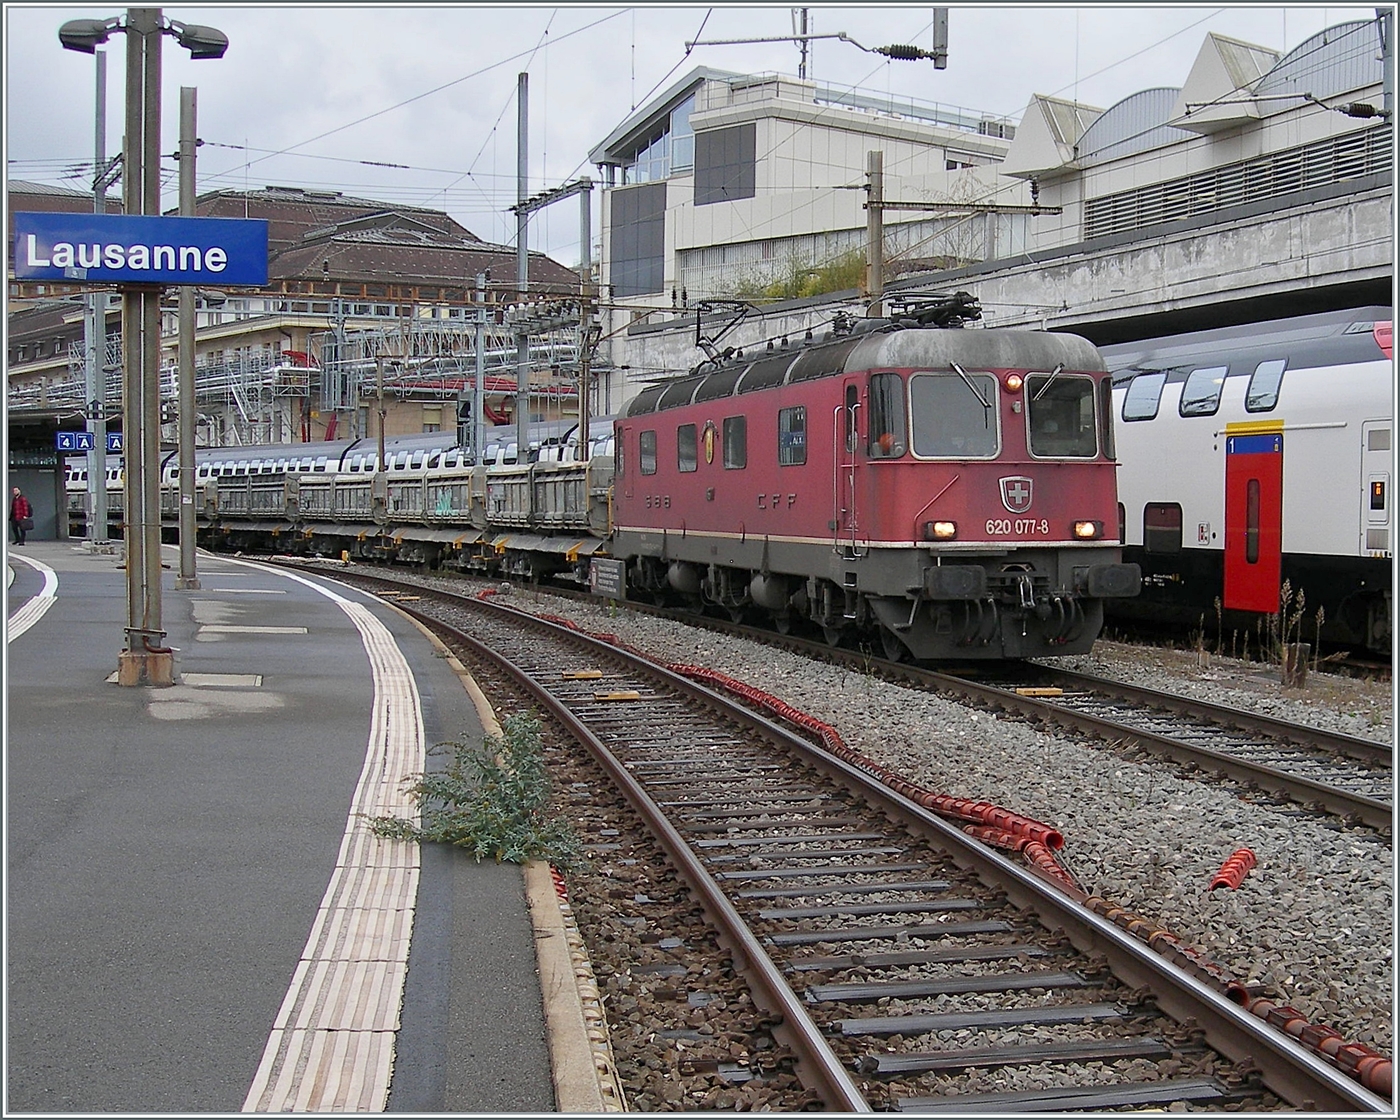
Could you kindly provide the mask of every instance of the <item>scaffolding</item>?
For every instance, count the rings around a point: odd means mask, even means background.
[[[310,334],[305,363],[288,361],[288,355],[264,345],[239,348],[196,362],[194,377],[199,446],[249,445],[294,442],[305,438],[303,413],[310,408],[347,415],[351,436],[363,436],[361,410],[377,396],[381,381],[386,396],[460,402],[468,397],[476,376],[477,325],[474,310],[462,319],[415,318],[407,315],[348,326],[339,314],[332,329]],[[547,370],[553,377],[532,382],[532,395],[559,392],[558,379],[576,375],[578,366],[577,305],[560,305],[557,321],[545,329],[531,326],[529,356],[532,374]],[[67,346],[65,377],[9,388],[10,407],[40,406],[86,410],[84,343],[78,339]],[[496,308],[488,308],[481,329],[485,383],[504,393],[503,378],[513,385],[518,370],[517,326],[496,322]],[[119,415],[122,404],[122,339],[109,333],[103,365],[107,414]],[[162,427],[174,425],[178,367],[173,361],[161,368]]]

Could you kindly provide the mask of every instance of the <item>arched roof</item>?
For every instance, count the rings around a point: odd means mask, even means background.
[[[1252,92],[1256,98],[1283,98],[1276,101],[1261,101],[1261,110],[1268,115],[1296,107],[1285,95],[1307,95],[1323,100],[1383,82],[1383,64],[1380,58],[1380,44],[1374,19],[1341,24],[1328,28],[1305,41],[1278,61],[1260,81]]]
[[[1168,124],[1181,91],[1172,87],[1158,87],[1137,92],[1122,100],[1102,113],[1085,131],[1076,147],[1076,158],[1081,167],[1161,147],[1189,137],[1185,131]]]

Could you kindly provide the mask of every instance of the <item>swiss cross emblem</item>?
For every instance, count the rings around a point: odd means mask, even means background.
[[[1032,479],[1021,476],[1003,477],[999,480],[1001,497],[1004,507],[1013,514],[1022,514],[1030,509],[1032,502]]]

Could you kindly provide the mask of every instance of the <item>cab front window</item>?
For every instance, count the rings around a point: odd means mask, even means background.
[[[951,372],[916,373],[909,380],[912,452],[923,458],[991,458],[997,454],[999,441],[997,421],[997,382],[990,373],[969,373],[958,368]]]
[[[1026,393],[1030,452],[1037,457],[1059,457],[1092,458],[1098,454],[1097,428],[1095,412],[1095,382],[1089,377],[1050,373],[1029,375],[1026,380]]]

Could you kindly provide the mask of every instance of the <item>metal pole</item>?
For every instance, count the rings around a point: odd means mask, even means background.
[[[376,369],[378,432],[378,471],[382,472],[386,469],[385,462],[385,414],[383,387],[383,370],[384,360],[382,356],[376,356]]]
[[[868,195],[867,210],[868,261],[867,294],[869,301],[867,311],[868,317],[882,318],[883,267],[883,151],[867,151]]]
[[[177,589],[193,590],[201,588],[196,571],[195,460],[195,427],[197,420],[194,383],[195,371],[195,293],[190,285],[181,285],[179,293],[179,515],[180,573],[175,585]],[[197,90],[190,87],[180,87],[180,118],[179,211],[182,217],[193,217],[195,207]]]
[[[581,293],[578,349],[579,367],[578,398],[579,460],[587,460],[589,452],[590,400],[589,367],[588,351],[592,314],[591,261],[591,182],[581,191],[580,232],[581,251],[580,258]]]
[[[522,333],[517,336],[517,388],[516,411],[517,441],[517,464],[528,463],[529,385],[529,334]],[[517,203],[523,204],[528,196],[528,73],[519,73],[518,78],[518,150]],[[517,289],[522,304],[528,289],[528,211],[520,204],[517,210]]]
[[[143,466],[141,393],[143,385],[142,290],[129,284],[122,289],[124,496],[123,530],[128,604],[126,637],[127,654],[134,662],[144,647],[139,633],[144,611],[144,536],[141,476]],[[143,214],[143,114],[144,24],[135,24],[136,10],[128,13],[126,76],[126,105],[123,168],[124,212],[129,215]],[[140,683],[140,665],[131,683]]]
[[[93,438],[93,448],[87,455],[88,485],[88,512],[86,539],[90,546],[107,540],[106,453],[105,389],[106,371],[106,321],[107,293],[99,290],[88,297],[85,319],[85,366],[88,413],[87,427]],[[106,214],[106,52],[96,50],[96,105],[94,193],[94,213]]]
[[[484,351],[486,318],[487,314],[486,297],[487,272],[477,274],[476,283],[477,315],[475,349],[475,378],[472,403],[472,433],[473,459],[476,464],[482,463],[484,451],[485,426],[484,403],[485,357]]]
[[[145,532],[144,560],[146,572],[143,646],[146,650],[163,645],[160,483],[160,425],[161,287],[147,285],[143,290],[144,343],[142,404],[145,429],[143,444],[143,525]],[[144,158],[142,169],[144,182],[142,215],[160,215],[161,79],[162,19],[160,9],[145,9],[149,13],[144,28]]]

